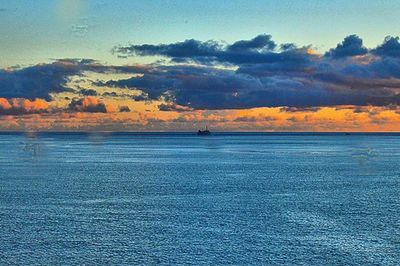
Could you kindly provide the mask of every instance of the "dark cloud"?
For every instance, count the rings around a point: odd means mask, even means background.
[[[399,37],[395,37],[389,36],[387,37],[386,37],[383,44],[379,46],[375,49],[373,51],[374,54],[384,57],[393,57],[400,58],[400,48]]]
[[[283,107],[279,110],[282,112],[317,112],[322,108],[318,107]]]
[[[81,89],[80,91],[80,95],[81,94],[85,96],[97,96],[97,91],[92,89]]]
[[[235,51],[240,51],[257,49],[274,50],[277,46],[275,42],[272,40],[272,36],[270,35],[260,35],[250,40],[244,40],[238,41],[229,46],[228,45],[228,50]]]
[[[293,43],[283,43],[285,44],[281,44],[280,47],[281,50],[292,50],[297,49],[297,46]]]
[[[119,111],[120,112],[131,112],[130,108],[127,106],[120,106]]]
[[[334,69],[338,66],[325,67],[315,63],[312,68],[284,69],[275,70],[268,68],[263,71],[261,67],[259,71],[245,71],[240,68],[236,71],[232,70],[217,69],[209,67],[179,66],[164,66],[155,68],[149,73],[123,80],[107,82],[103,85],[110,86],[137,89],[144,91],[150,99],[155,100],[162,97],[179,105],[197,109],[233,109],[259,107],[277,107],[281,106],[298,107],[303,107],[345,105],[375,105],[398,104],[398,98],[395,91],[400,85],[399,81],[390,79],[366,78],[343,74],[344,69]],[[371,72],[371,69],[366,69],[365,72]],[[361,69],[364,66],[358,65]]]
[[[40,98],[50,100],[51,98],[50,93],[56,93],[68,91],[73,91],[65,86],[71,76],[80,75],[85,71],[92,71],[100,73],[113,73],[117,72],[130,73],[142,73],[146,72],[147,67],[137,66],[109,66],[103,65],[94,60],[88,59],[63,59],[47,64],[40,64],[24,68],[4,69],[0,70],[0,97],[9,98],[24,98],[31,99]]]
[[[177,105],[179,104],[170,103],[168,104],[162,104],[158,106],[160,111],[168,111],[183,112],[192,111],[193,109],[189,107],[185,106]]]
[[[73,65],[62,62],[56,62],[51,64],[43,64],[16,70],[0,70],[0,97],[9,98],[26,98],[30,99],[41,98],[48,100],[52,97],[48,94],[52,92],[56,93],[69,90],[65,86],[69,76],[80,74],[80,69]]]
[[[276,119],[275,117],[267,116],[241,116],[236,118],[232,121],[237,122],[262,122],[260,121],[269,122],[276,121]]]
[[[269,35],[261,35],[249,40],[240,40],[231,44],[223,44],[213,41],[202,42],[193,39],[170,44],[148,45],[137,45],[115,48],[115,52],[127,55],[154,55],[166,57],[180,64],[173,64],[169,61],[162,61],[144,66],[116,66],[104,65],[92,59],[66,59],[25,68],[0,71],[0,97],[9,98],[50,99],[50,94],[70,90],[66,84],[71,76],[83,75],[88,71],[99,73],[130,73],[132,77],[120,80],[96,81],[93,85],[115,87],[115,92],[102,93],[103,97],[129,97],[136,101],[162,100],[169,103],[159,106],[159,110],[172,111],[182,111],[194,109],[232,109],[262,107],[288,107],[287,111],[304,110],[312,111],[316,108],[323,106],[354,105],[359,106],[387,106],[400,104],[400,46],[398,37],[387,37],[383,43],[374,49],[365,48],[361,39],[355,35],[350,35],[340,44],[325,55],[317,55],[308,47],[299,47],[290,43],[279,45],[274,42]],[[96,91],[89,89],[81,89],[80,93],[86,98],[71,101],[69,109],[74,111],[105,112],[111,110],[102,102],[84,104],[84,99],[95,96]],[[118,92],[117,88],[126,88],[142,92],[135,96]],[[365,55],[358,58],[354,55]]]
[[[100,113],[107,113],[108,109],[105,103],[92,96],[90,96],[80,99],[73,99],[69,105],[69,110],[79,112]]]
[[[136,88],[146,92],[151,99],[163,97],[181,106],[186,106],[197,109],[230,109],[239,108],[285,106],[300,109],[324,106],[345,105],[355,105],[359,106],[399,104],[400,82],[400,46],[398,37],[387,37],[382,45],[370,50],[364,47],[362,39],[356,35],[347,36],[343,41],[323,56],[316,55],[307,47],[298,47],[291,43],[281,44],[279,51],[269,35],[260,35],[250,40],[241,40],[229,45],[223,45],[214,41],[203,42],[192,40],[170,44],[150,45],[136,45],[116,48],[115,52],[127,55],[155,55],[167,57],[176,62],[192,62],[201,63],[203,67],[186,65],[158,66],[143,75],[124,80],[106,82],[110,86]],[[210,65],[216,63],[234,65],[236,70],[217,69]],[[337,58],[351,58],[344,61]],[[353,57],[360,55],[366,56],[361,58]]]
[[[114,52],[120,55],[132,55],[149,56],[160,55],[175,58],[182,58],[205,57],[210,57],[214,56],[219,52],[221,48],[218,43],[213,41],[203,42],[192,39],[172,44],[168,44],[152,45],[148,44],[140,45],[135,45],[123,47],[115,47]]]
[[[191,61],[201,63],[208,64],[217,62],[231,64],[252,64],[284,62],[289,63],[292,61],[301,61],[306,60],[311,55],[305,56],[300,56],[304,50],[300,49],[296,49],[294,45],[284,45],[285,50],[280,52],[274,51],[276,44],[272,40],[270,35],[260,35],[250,40],[241,40],[229,45],[223,45],[214,41],[208,41],[204,42],[192,39],[177,43],[153,45],[149,44],[114,47],[114,51],[117,55],[132,56],[162,56],[170,58],[175,62],[187,62]]]
[[[105,92],[101,95],[108,97],[118,97],[118,94],[115,92]]]
[[[149,97],[147,95],[143,94],[138,94],[140,95],[135,95],[131,97],[134,101],[149,101]]]
[[[356,35],[350,35],[345,38],[341,44],[338,44],[336,48],[332,49],[330,49],[330,51],[326,53],[326,57],[327,56],[335,58],[340,58],[354,56],[364,55],[368,53],[368,49],[367,48],[363,46],[363,40],[359,37]]]

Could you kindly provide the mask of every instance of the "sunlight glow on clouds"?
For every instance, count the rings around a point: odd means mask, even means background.
[[[64,130],[161,131],[166,130],[191,131],[208,124],[213,130],[250,131],[400,131],[400,43],[398,37],[388,37],[376,48],[367,48],[359,36],[349,35],[335,47],[322,54],[317,53],[312,46],[298,46],[292,43],[277,44],[270,35],[262,34],[247,40],[238,40],[229,44],[215,41],[202,41],[191,39],[173,43],[118,46],[114,48],[114,53],[129,57],[154,56],[156,62],[142,65],[112,65],[89,59],[64,59],[22,68],[0,69],[0,129],[5,130]]]

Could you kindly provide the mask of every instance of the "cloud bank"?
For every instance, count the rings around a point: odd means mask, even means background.
[[[80,99],[73,99],[69,105],[69,109],[73,111],[79,112],[100,113],[106,113],[115,112],[115,107],[111,105],[107,104],[100,100],[92,96],[87,96],[87,97]]]
[[[82,75],[86,71],[91,71],[99,73],[146,73],[146,67],[138,66],[109,66],[103,65],[94,60],[88,59],[63,59],[47,64],[39,64],[23,68],[13,68],[0,70],[0,97],[9,98],[24,98],[33,100],[37,98],[41,98],[48,101],[51,100],[51,93],[58,93],[72,90],[66,85],[70,77]],[[83,91],[84,96],[91,91]]]
[[[23,115],[30,114],[47,113],[49,110],[49,103],[41,99],[36,99],[32,101],[28,100],[29,99],[18,98],[14,98],[10,99],[0,98],[0,115]]]
[[[270,35],[263,34],[249,40],[240,40],[230,44],[223,44],[212,40],[204,42],[192,39],[176,43],[155,45],[149,44],[114,47],[114,53],[126,56],[161,56],[170,60],[173,65],[158,65],[142,75],[123,80],[113,80],[99,85],[119,87],[137,88],[147,93],[153,99],[164,97],[169,98],[176,104],[196,109],[232,109],[281,106],[298,107],[350,105],[363,106],[372,105],[377,106],[396,105],[400,104],[400,45],[398,37],[387,37],[381,45],[371,49],[365,47],[361,38],[356,35],[347,36],[342,42],[324,54],[317,54],[310,46],[298,47],[291,43],[277,45]]]
[[[181,110],[200,109],[237,109],[261,107],[312,107],[346,105],[366,106],[371,105],[375,106],[398,105],[400,101],[400,45],[398,37],[386,37],[383,43],[374,48],[366,48],[358,35],[347,36],[342,42],[324,54],[318,54],[309,46],[299,47],[291,43],[276,44],[270,35],[264,34],[248,40],[239,40],[230,44],[220,43],[212,40],[204,42],[192,39],[176,43],[155,45],[147,44],[115,47],[114,51],[117,55],[128,56],[160,56],[170,60],[170,62],[137,66],[108,66],[91,59],[66,59],[47,64],[40,64],[24,68],[4,69],[0,71],[0,98],[23,98],[32,100],[40,98],[50,102],[53,94],[72,91],[67,85],[71,76],[82,76],[88,71],[99,73],[119,73],[132,74],[130,78],[92,82],[97,86],[106,86],[139,90],[143,92],[142,96],[136,96],[135,101],[164,99],[170,102],[169,106],[161,105],[161,110],[176,109],[173,104]],[[89,88],[80,90],[80,95],[88,97],[98,95],[96,90]],[[92,110],[105,111],[100,105]],[[81,109],[73,104],[72,110]]]

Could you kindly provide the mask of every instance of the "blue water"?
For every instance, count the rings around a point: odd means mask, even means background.
[[[22,134],[0,134],[0,265],[92,265],[96,264],[131,265],[178,264],[291,265],[367,265],[371,264],[396,265],[400,260],[400,135],[270,134],[223,134],[206,137],[184,134],[43,134],[26,136]]]

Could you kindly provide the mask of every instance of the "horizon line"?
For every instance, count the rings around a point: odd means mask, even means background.
[[[59,131],[43,130],[33,131],[11,130],[13,131],[0,130],[0,134],[35,134],[48,133],[71,134],[114,134],[112,133],[121,134],[197,134],[197,131],[90,131],[86,130],[66,131]],[[345,135],[364,134],[391,134],[400,135],[400,131],[212,131],[212,134],[269,134],[341,134]]]

